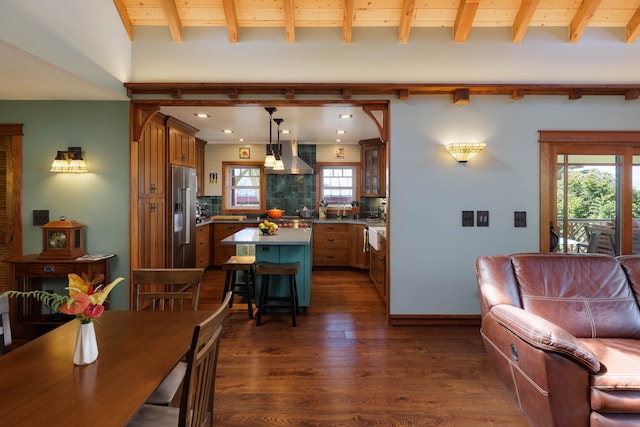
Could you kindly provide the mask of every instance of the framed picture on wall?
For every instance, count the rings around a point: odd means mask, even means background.
[[[243,148],[239,148],[239,158],[242,159],[250,159],[250,148],[248,147],[241,147]]]

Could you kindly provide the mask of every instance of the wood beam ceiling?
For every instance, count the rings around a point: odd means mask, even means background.
[[[538,6],[540,0],[523,0],[517,14],[512,27],[512,42],[517,44],[521,42],[529,26],[533,16]]]
[[[238,43],[239,39],[239,29],[236,11],[234,0],[222,0],[227,29],[230,43]]]
[[[415,0],[404,0],[403,5],[402,15],[399,28],[399,42],[403,44],[408,43],[409,36],[415,12]]]
[[[353,96],[377,96],[394,97],[398,99],[407,99],[411,96],[428,95],[450,95],[455,104],[467,104],[472,96],[487,95],[499,95],[508,96],[515,100],[534,95],[565,96],[571,100],[578,100],[585,96],[621,96],[630,101],[640,99],[640,84],[634,85],[519,84],[409,84],[357,83],[353,84],[315,83],[124,83],[129,97],[139,99],[147,95],[164,95],[179,99],[186,95],[223,95],[235,100],[241,96],[272,95],[280,96],[288,100],[296,100],[299,96],[312,95],[325,95],[349,101]],[[247,103],[256,102],[250,99]]]
[[[479,4],[479,0],[461,0],[458,10],[454,26],[454,42],[460,43],[467,41]]]
[[[182,42],[182,25],[178,10],[176,5],[175,0],[162,0],[162,8],[164,12],[165,16],[172,38],[174,42]]]
[[[569,43],[576,43],[582,35],[594,15],[596,10],[600,4],[602,0],[583,0],[569,27]]]
[[[355,13],[354,8],[354,0],[344,0],[343,17],[343,38],[342,36],[343,43],[351,43],[352,39],[352,32],[354,16]]]

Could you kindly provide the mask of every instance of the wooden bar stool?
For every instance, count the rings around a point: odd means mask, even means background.
[[[299,262],[287,263],[278,263],[260,262],[256,267],[256,274],[262,275],[262,281],[258,303],[258,311],[256,317],[256,326],[262,325],[262,316],[267,308],[289,308],[292,320],[292,326],[296,327],[296,316],[299,311],[296,278],[299,267]],[[289,292],[289,296],[277,296],[269,294],[269,278],[272,276],[284,276],[282,280],[288,280]]]
[[[223,293],[223,300],[228,291],[235,295],[237,287],[242,289],[241,293],[247,301],[249,319],[253,319],[253,289],[255,286],[255,256],[232,256],[222,265],[222,269],[227,271]],[[244,272],[244,281],[238,281],[237,273],[241,271]],[[233,294],[228,305],[230,309],[233,305]]]

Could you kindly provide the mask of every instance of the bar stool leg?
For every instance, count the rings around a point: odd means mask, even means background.
[[[253,295],[252,288],[255,283],[255,275],[253,269],[250,269],[244,273],[246,274],[244,289],[245,297],[247,301],[249,319],[254,319],[253,312]]]
[[[290,308],[292,320],[292,326],[295,327],[297,326],[296,320],[297,310],[297,294],[296,289],[295,276],[290,274],[288,277],[289,284],[290,300]]]
[[[256,317],[256,325],[261,327],[262,321],[262,315],[264,311],[266,299],[268,294],[269,280],[269,275],[263,275],[262,284],[260,291],[258,309]]]
[[[232,282],[232,276],[235,272],[231,270],[227,270],[226,275],[224,288],[222,296],[222,302],[227,294],[230,290],[232,292],[232,296],[229,302],[229,308],[231,308],[233,304],[234,294],[233,296],[234,287],[231,282]],[[235,278],[234,276],[233,282],[235,282]]]

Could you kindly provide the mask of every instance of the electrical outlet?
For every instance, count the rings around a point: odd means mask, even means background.
[[[472,228],[474,225],[474,211],[462,211],[462,226],[465,227],[471,226]]]
[[[477,211],[477,218],[476,222],[478,227],[483,227],[481,226],[488,227],[489,225],[489,211]]]
[[[526,227],[526,212],[524,211],[515,211],[514,214],[514,227]]]
[[[35,226],[39,226],[47,224],[49,221],[49,210],[33,210],[33,225]]]

